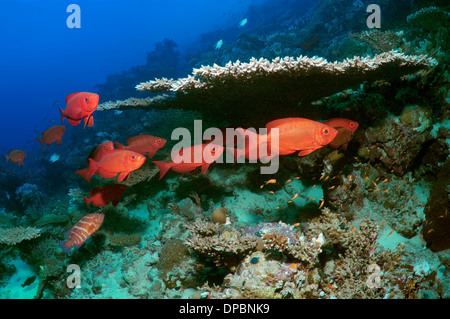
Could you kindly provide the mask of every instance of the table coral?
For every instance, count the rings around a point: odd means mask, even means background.
[[[359,84],[363,81],[390,80],[438,64],[435,60],[424,55],[418,56],[410,56],[394,51],[388,51],[372,57],[356,57],[338,62],[329,62],[325,59],[317,57],[278,57],[270,61],[263,58],[257,59],[253,58],[247,63],[238,61],[228,63],[224,66],[204,66],[193,70],[193,74],[177,80],[163,78],[141,83],[136,88],[141,91],[160,92],[175,92],[174,96],[165,98],[156,102],[151,101],[135,103],[137,107],[162,109],[171,108],[200,111],[206,116],[215,117],[220,111],[221,119],[237,125],[263,125],[275,117],[297,116],[299,111],[314,101]],[[99,106],[97,110],[129,108],[130,102],[108,102]]]

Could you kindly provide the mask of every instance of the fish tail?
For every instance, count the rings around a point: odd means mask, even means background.
[[[44,143],[43,139],[42,139],[39,137],[37,137],[38,140],[41,144],[43,151],[44,149]]]
[[[85,196],[83,196],[84,199],[86,203],[86,204],[88,208],[91,202],[92,202],[92,198],[89,198]]]
[[[72,246],[70,241],[66,240],[67,241],[61,241],[60,240],[59,245],[62,251],[68,255],[70,254]]]
[[[60,109],[62,108],[58,106],[60,111],[62,123],[63,123],[66,116],[64,110]]]
[[[114,142],[114,145],[115,143],[117,149],[128,149],[128,147],[124,145],[117,142]]]
[[[89,158],[89,171],[88,176],[91,177],[97,172],[98,168],[97,162],[91,158]]]
[[[91,176],[88,174],[90,173],[89,168],[86,168],[75,172],[75,174],[77,174],[81,176],[83,178],[89,183],[91,182]]]
[[[5,162],[8,162],[9,158],[9,156],[4,154],[5,160]]]
[[[157,165],[160,171],[160,175],[159,179],[160,181],[163,177],[171,167],[171,164],[166,162],[157,161],[153,161],[153,163]]]

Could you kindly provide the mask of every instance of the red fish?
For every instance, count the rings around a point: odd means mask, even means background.
[[[62,136],[64,135],[66,128],[64,125],[56,125],[51,127],[43,132],[42,133],[42,138],[38,137],[37,138],[41,144],[42,146],[43,151],[44,149],[44,142],[48,146],[54,142],[56,141],[57,146],[58,145],[62,143]]]
[[[329,126],[330,126],[334,128],[341,127],[343,127],[350,130],[354,133],[357,129],[359,126],[360,125],[356,122],[348,119],[340,118],[332,118],[325,122],[322,123]]]
[[[91,176],[89,173],[89,158],[93,158],[95,161],[99,161],[104,153],[106,153],[106,151],[110,151],[114,149],[114,145],[112,141],[109,141],[102,143],[92,149],[86,160],[88,167],[75,172],[77,174],[84,178],[89,184],[91,181]]]
[[[190,159],[183,159],[184,149],[174,151],[171,157],[173,162],[167,162],[153,161],[158,167],[160,171],[160,175],[159,179],[161,180],[162,178],[167,172],[170,169],[178,173],[184,173],[189,172],[194,170],[198,167],[201,167],[201,174],[204,174],[207,170],[212,162],[213,162],[222,155],[224,148],[223,146],[209,143],[211,144],[206,144],[196,145],[189,147],[186,151],[186,156],[190,151]]]
[[[336,127],[337,132],[338,132],[336,136],[327,146],[333,149],[337,149],[341,147],[342,147],[343,150],[346,150],[349,142],[352,140],[353,136],[353,131],[344,127]]]
[[[115,178],[119,173],[118,180],[119,182],[127,179],[130,172],[135,170],[141,167],[145,161],[146,157],[138,153],[126,150],[113,150],[109,151],[103,151],[101,157],[99,161],[89,158],[89,176],[91,177],[96,173],[100,175],[105,178]]]
[[[152,158],[159,149],[160,149],[166,144],[167,140],[163,138],[157,137],[147,134],[143,134],[131,137],[127,140],[127,147],[117,142],[115,142],[117,149],[124,149],[136,152],[145,155],[148,153],[148,158]]]
[[[12,163],[19,165],[17,166],[24,165],[24,163],[23,161],[26,156],[26,152],[23,151],[18,149],[12,149],[7,153],[9,153],[8,155],[4,155],[6,163],[9,159],[13,162]]]
[[[98,213],[93,213],[85,216],[72,227],[65,235],[65,241],[59,242],[60,247],[66,254],[70,254],[73,249],[77,249],[94,233],[99,229],[104,219],[105,215]]]
[[[108,205],[111,201],[116,208],[119,203],[120,199],[127,188],[127,185],[119,184],[110,184],[95,188],[90,191],[90,197],[83,197],[88,207],[91,202],[95,207],[102,207]]]
[[[319,122],[303,118],[284,118],[269,122],[265,125],[269,133],[262,135],[243,129],[237,129],[238,132],[249,137],[249,143],[246,143],[247,148],[244,150],[238,150],[238,157],[244,154],[246,158],[253,159],[252,152],[256,145],[257,151],[262,147],[266,147],[269,151],[272,141],[273,129],[278,129],[279,146],[277,151],[278,155],[286,155],[294,153],[298,151],[298,156],[304,156],[326,145],[334,139],[338,132],[334,128]],[[268,158],[272,157],[277,154],[268,154]],[[257,152],[257,159],[261,155]]]
[[[66,102],[66,109],[64,110],[60,108],[61,117],[63,123],[65,117],[67,117],[69,124],[73,126],[77,125],[81,122],[81,118],[85,120],[84,128],[87,124],[89,127],[93,126],[94,122],[92,114],[96,109],[98,105],[99,99],[99,95],[94,93],[86,92],[76,92],[67,96],[65,100]]]

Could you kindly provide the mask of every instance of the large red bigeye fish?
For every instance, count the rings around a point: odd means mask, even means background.
[[[127,144],[126,146],[116,142],[115,143],[117,149],[124,149],[136,152],[146,156],[147,153],[148,158],[152,158],[158,150],[165,146],[167,140],[163,138],[158,137],[147,134],[143,134],[131,137],[127,140]]]
[[[216,161],[223,153],[225,147],[211,143],[207,144],[195,145],[186,149],[186,154],[184,149],[176,150],[172,152],[172,162],[167,162],[153,161],[158,167],[160,171],[160,175],[159,180],[161,180],[168,170],[172,169],[174,172],[181,173],[185,173],[193,171],[198,167],[201,167],[201,174],[204,174],[207,170],[212,162]]]
[[[110,185],[105,185],[97,187],[89,191],[90,197],[83,197],[88,207],[91,202],[93,206],[98,207],[103,207],[107,205],[112,201],[113,207],[117,207],[123,194],[127,190],[127,185],[119,184],[108,184]]]
[[[249,159],[257,159],[261,158],[259,151],[262,148],[266,148],[267,159],[276,155],[287,155],[292,154],[298,151],[298,156],[304,156],[326,145],[332,141],[337,134],[336,129],[319,122],[303,118],[285,118],[272,121],[266,124],[267,134],[258,134],[249,130],[239,128],[235,130],[245,138],[249,138],[245,148],[238,149],[236,159],[243,155]],[[274,129],[278,129],[278,150],[275,151],[275,154],[269,154],[271,149],[271,144],[274,137]]]
[[[8,155],[4,155],[6,163],[9,160],[13,161],[11,162],[13,163],[19,165],[17,166],[24,165],[23,159],[24,160],[26,156],[26,152],[23,151],[19,149],[11,149],[10,151],[9,149]]]
[[[91,182],[91,177],[89,167],[89,158],[91,158],[98,162],[101,158],[103,154],[104,151],[110,151],[114,149],[114,143],[111,141],[106,141],[93,148],[88,156],[86,160],[88,167],[74,172],[82,177],[89,183]]]
[[[321,122],[324,124],[330,126],[334,128],[341,127],[343,127],[350,130],[354,133],[357,129],[359,126],[360,125],[356,122],[348,119],[340,118],[332,118],[325,122]]]
[[[328,145],[329,148],[336,149],[341,148],[345,151],[347,148],[348,144],[352,139],[355,132],[359,126],[357,122],[347,119],[341,118],[333,118],[323,123],[336,129],[338,133],[334,139]]]
[[[58,145],[62,143],[62,136],[64,135],[66,128],[64,125],[55,125],[42,132],[42,138],[38,137],[37,138],[38,140],[41,144],[43,151],[44,149],[44,143],[48,146],[54,142],[56,141],[57,146]]]
[[[103,150],[102,155],[99,161],[89,158],[89,176],[92,177],[92,175],[97,174],[105,178],[114,178],[119,174],[118,178],[118,182],[126,180],[131,172],[140,168],[144,164],[146,157],[138,153],[126,150],[119,150],[115,149],[110,151]]]
[[[96,109],[98,105],[99,101],[99,95],[94,93],[86,92],[76,92],[67,96],[65,100],[66,102],[66,109],[64,110],[60,108],[61,117],[63,123],[66,116],[69,124],[73,126],[78,125],[84,118],[84,127],[88,126],[90,127],[94,125],[94,120],[92,114]]]

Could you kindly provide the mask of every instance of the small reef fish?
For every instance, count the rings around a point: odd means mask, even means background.
[[[241,20],[239,24],[239,27],[242,27],[246,25],[248,21],[248,20],[249,19],[245,18]]]
[[[91,202],[95,207],[103,207],[107,205],[111,202],[116,208],[123,194],[127,190],[127,185],[119,184],[110,184],[108,185],[104,185],[93,189],[89,191],[90,197],[83,196],[88,208]]]
[[[115,144],[117,149],[123,149],[128,150],[139,153],[145,156],[147,154],[148,158],[152,158],[158,150],[165,146],[167,140],[163,138],[157,137],[147,134],[143,134],[131,137],[127,141],[127,147],[117,142]]]
[[[67,117],[69,124],[73,126],[78,125],[83,118],[85,122],[84,126],[85,128],[87,124],[90,128],[94,124],[94,120],[92,114],[96,109],[98,105],[99,99],[99,95],[94,93],[86,92],[76,92],[67,96],[65,100],[66,102],[66,109],[62,110],[59,106],[62,120],[63,123],[65,117]]]
[[[257,145],[258,151],[260,147],[269,147],[272,137],[272,129],[278,128],[279,140],[279,144],[278,155],[287,155],[292,154],[299,150],[298,156],[304,156],[330,143],[337,136],[337,130],[329,126],[322,123],[304,118],[284,118],[269,122],[265,125],[269,132],[264,135],[260,135],[254,132],[239,128],[235,131],[250,138],[245,151],[237,149],[238,153],[237,158],[244,154],[247,159],[255,159],[249,154],[252,154],[251,146]],[[270,154],[269,157],[275,156],[277,154]],[[259,159],[259,151],[257,156]]]
[[[217,50],[221,48],[223,44],[223,40],[221,38],[215,45],[215,49]]]
[[[103,153],[101,152],[104,151],[109,151],[114,149],[114,143],[111,141],[107,141],[105,142],[100,144],[92,149],[86,160],[88,167],[75,172],[77,174],[84,178],[89,184],[91,181],[91,177],[89,174],[89,159],[91,158],[98,162],[101,158]]]
[[[105,215],[98,213],[93,213],[85,216],[72,227],[65,235],[65,241],[58,242],[60,247],[66,254],[70,254],[73,249],[77,249],[94,233],[99,229],[103,222]]]
[[[60,156],[57,154],[55,153],[51,155],[49,159],[50,162],[53,163],[59,160]]]
[[[354,133],[357,129],[359,126],[360,125],[356,122],[348,119],[340,118],[333,118],[326,121],[322,123],[329,126],[330,126],[334,128],[341,127],[343,127],[350,130]]]
[[[104,150],[103,149],[101,157],[99,161],[89,158],[89,176],[91,177],[96,173],[105,178],[114,178],[119,174],[118,178],[118,182],[126,180],[131,172],[140,168],[144,164],[146,157],[138,153],[126,150],[112,150],[108,151]]]
[[[24,165],[23,159],[24,160],[26,156],[26,152],[23,151],[19,149],[12,149],[8,151],[8,155],[4,155],[6,163],[9,160],[13,161],[11,162],[13,163],[19,165],[17,166]]]
[[[190,158],[189,162],[184,162],[183,154],[184,149],[174,151],[171,157],[173,162],[167,162],[153,161],[158,167],[160,171],[160,175],[159,179],[161,180],[162,178],[167,172],[170,169],[178,173],[185,173],[190,172],[194,170],[198,167],[201,167],[201,174],[205,173],[209,167],[211,163],[221,156],[224,150],[224,146],[213,144],[202,144],[200,145],[195,145],[188,148],[186,152],[190,152]],[[201,162],[195,162],[196,159],[201,159]],[[197,153],[201,152],[201,154]]]
[[[56,141],[56,144],[59,145],[62,143],[62,136],[64,135],[66,128],[64,125],[55,125],[42,132],[42,138],[38,137],[37,138],[40,143],[41,143],[43,151],[44,149],[44,143],[48,146],[54,142]]]

